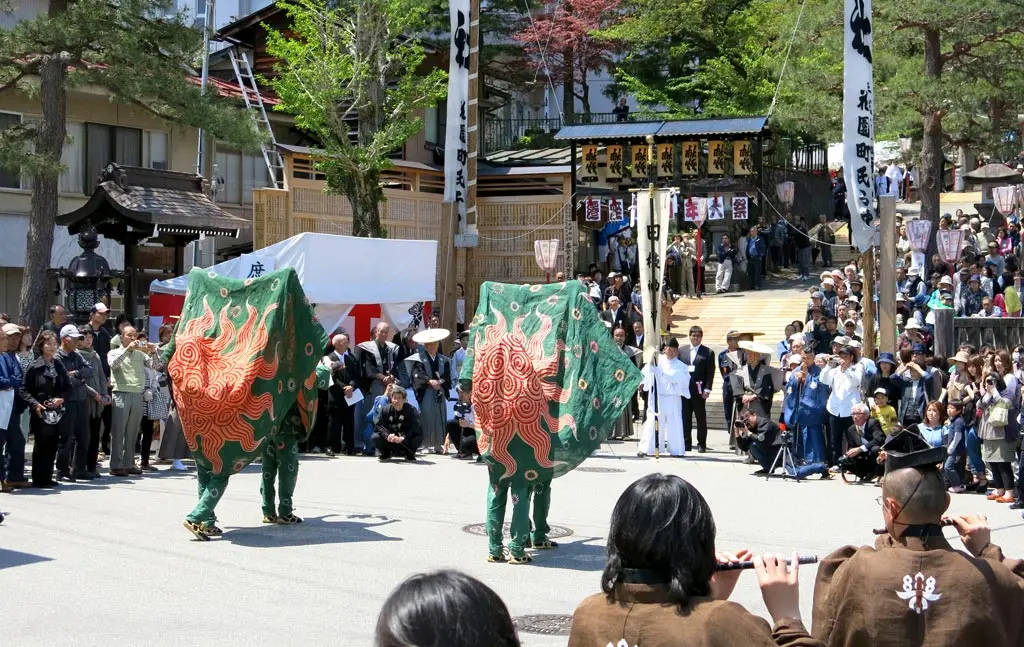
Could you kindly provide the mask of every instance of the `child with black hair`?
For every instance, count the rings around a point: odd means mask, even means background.
[[[947,425],[948,429],[947,456],[943,465],[943,475],[950,493],[962,493],[966,491],[962,478],[960,464],[962,459],[965,455],[965,444],[966,426],[963,418],[964,406],[962,401],[955,399],[949,401],[947,405],[948,420]]]

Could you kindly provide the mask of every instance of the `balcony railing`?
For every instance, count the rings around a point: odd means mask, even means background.
[[[666,113],[643,111],[632,111],[624,115],[610,112],[600,113],[576,113],[570,116],[566,121],[571,125],[609,124],[624,121],[631,122],[660,121],[671,117],[673,113]]]
[[[554,140],[554,136],[562,126],[562,119],[556,118],[501,119],[488,117],[485,122],[483,142],[483,150],[485,155],[507,150],[552,148],[557,146]]]

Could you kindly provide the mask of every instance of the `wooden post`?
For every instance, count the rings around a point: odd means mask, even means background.
[[[956,353],[956,341],[954,327],[954,311],[950,309],[937,309],[933,311],[935,322],[933,348],[934,355],[950,358]]]
[[[455,238],[459,227],[458,218],[454,204],[447,204],[442,206],[442,231],[446,234],[442,252],[439,270],[443,272],[442,279],[442,293],[440,297],[440,304],[441,326],[455,334],[456,316],[456,297],[455,293],[456,273],[456,257]],[[451,339],[446,344],[447,349],[451,347]]]
[[[879,352],[896,353],[897,333],[895,320],[896,316],[896,280],[895,276],[896,264],[896,198],[891,195],[879,198],[880,210],[880,238],[879,301],[878,305],[880,334],[879,335]]]
[[[864,357],[873,358],[875,351],[875,305],[874,301],[875,291],[875,257],[873,246],[863,256],[864,288],[862,305],[863,311],[863,345],[862,349]]]

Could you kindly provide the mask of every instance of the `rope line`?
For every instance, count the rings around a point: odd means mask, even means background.
[[[500,242],[511,241],[525,238],[540,230],[544,227],[560,217],[564,217],[563,211],[567,205],[571,204],[576,196],[574,192],[567,201],[562,204],[548,220],[542,223],[533,229],[523,234],[507,237],[489,237],[481,235],[479,237],[480,239],[494,242]]]
[[[770,119],[775,108],[790,55],[800,24],[806,3],[806,0],[803,0],[799,14],[795,25],[794,30],[788,45],[786,54],[782,68],[781,68],[774,95],[767,114]]]
[[[813,242],[822,245],[832,247],[852,247],[850,243],[845,244],[837,243],[825,243],[821,241],[816,241],[810,237],[809,231],[806,233],[802,232],[796,227],[777,209],[772,201],[763,192],[759,187],[758,192],[766,202],[778,216],[782,220],[790,227],[800,234],[805,236]]]

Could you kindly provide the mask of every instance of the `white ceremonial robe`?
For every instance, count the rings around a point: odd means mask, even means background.
[[[646,364],[642,371],[644,380],[641,386],[653,397],[655,379],[657,385],[660,453],[676,456],[685,456],[684,429],[682,415],[682,398],[689,398],[689,366],[678,359],[670,360],[662,354],[656,366],[651,363]],[[651,456],[655,453],[654,423],[655,419],[654,401],[648,405],[648,416],[643,426],[640,440],[637,451]]]

